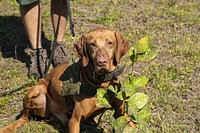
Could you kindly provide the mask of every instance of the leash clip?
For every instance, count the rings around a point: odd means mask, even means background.
[[[71,36],[72,40],[74,43],[75,45],[76,41],[76,40],[74,36]]]

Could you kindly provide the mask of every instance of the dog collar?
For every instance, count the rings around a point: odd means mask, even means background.
[[[117,78],[118,75],[119,77],[120,73],[121,75],[123,71],[125,66],[121,66],[123,67],[117,67],[113,72],[107,73],[106,74],[101,76],[96,74],[97,73],[93,72],[93,77],[94,79],[100,81],[104,81],[102,82],[112,80]]]

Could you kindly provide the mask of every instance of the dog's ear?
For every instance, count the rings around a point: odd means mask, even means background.
[[[82,64],[83,66],[87,66],[87,65],[89,61],[88,55],[87,54],[86,43],[87,43],[86,39],[86,35],[82,35],[82,36],[78,41],[74,47],[73,50],[76,54],[78,57],[82,59]]]
[[[41,92],[40,93],[40,89],[38,89],[37,85],[35,86],[33,86],[31,90],[27,93],[29,99],[30,98],[37,97]]]
[[[26,90],[28,91],[27,96],[27,98],[31,98],[35,97],[35,98],[42,93],[45,94],[47,93],[47,84],[46,80],[42,78],[43,79],[40,79],[36,85],[31,87],[27,87]]]
[[[120,62],[121,57],[125,55],[129,49],[130,48],[130,44],[124,39],[122,35],[117,32],[115,32],[116,41],[117,43],[117,47],[116,51],[115,58],[117,62]]]
[[[36,84],[40,85],[44,85],[46,88],[48,86],[47,81],[43,78],[39,79],[39,82]]]
[[[27,91],[29,91],[33,88],[31,87],[30,87],[23,88]]]

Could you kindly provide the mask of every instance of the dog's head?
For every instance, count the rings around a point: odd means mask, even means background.
[[[90,62],[93,67],[94,71],[99,75],[103,75],[106,73],[114,71],[116,69],[117,63],[119,63],[122,56],[126,54],[130,46],[128,42],[117,32],[112,30],[100,28],[91,31],[86,34],[82,35],[77,44],[75,45],[74,50],[77,55],[82,59],[82,64],[85,68]]]
[[[32,87],[29,87],[25,88],[28,92],[25,96],[23,100],[23,106],[26,111],[30,112],[35,115],[45,117],[46,113],[46,99],[47,87],[46,83],[44,79],[41,79],[38,83],[38,84]]]

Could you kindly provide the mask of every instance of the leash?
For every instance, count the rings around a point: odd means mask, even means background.
[[[51,53],[47,67],[45,70],[44,75],[45,78],[47,74],[50,67],[51,63],[53,59],[54,54],[56,47],[57,40],[59,28],[60,23],[60,19],[61,15],[60,16],[59,14],[57,26],[54,38],[53,45],[51,52]],[[75,44],[75,38],[74,25],[72,19],[71,13],[70,4],[69,0],[66,0],[67,7],[67,11],[70,25],[70,31],[72,38],[72,39],[74,42]],[[62,5],[62,0],[60,2],[60,8]],[[60,15],[62,10],[62,9],[61,7],[59,13],[60,11]]]
[[[75,44],[76,43],[75,36],[74,28],[74,24],[72,20],[71,11],[70,4],[69,0],[66,0],[67,5],[67,9],[68,15],[70,26],[70,31],[73,43]],[[70,53],[72,57],[72,61],[75,62],[75,56],[74,58],[75,55],[72,48],[70,49]]]
[[[60,22],[60,20],[62,8],[61,7],[59,13],[60,13],[58,17],[58,21],[55,34],[54,37],[53,45],[52,48],[49,60],[47,67],[45,70],[44,75],[45,78],[47,74],[50,67],[51,63],[53,59],[54,54],[56,46],[56,45],[58,34]],[[62,5],[62,0],[60,2],[60,8]]]
[[[70,25],[70,32],[72,36],[72,38],[75,42],[75,37],[74,39],[75,35],[74,28],[74,22],[73,24],[71,13],[70,4],[69,0],[66,0],[67,6],[68,14]]]
[[[28,83],[24,85],[20,87],[19,87],[7,92],[4,92],[0,97],[0,98],[5,96],[13,94],[15,92],[22,90],[23,88],[33,85],[30,83]]]

